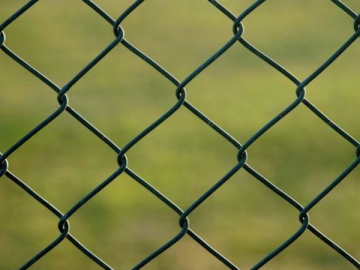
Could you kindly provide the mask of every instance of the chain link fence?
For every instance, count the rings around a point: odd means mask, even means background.
[[[184,79],[180,80],[133,44],[126,38],[124,24],[146,1],[140,0],[134,2],[116,18],[112,18],[100,4],[89,0],[83,0],[83,4],[94,14],[108,23],[114,34],[113,40],[91,61],[79,72],[63,86],[59,86],[16,53],[6,44],[12,37],[6,36],[7,28],[36,6],[39,1],[33,0],[23,5],[12,15],[1,23],[0,45],[2,53],[24,68],[54,92],[59,105],[39,124],[30,129],[20,138],[18,132],[14,135],[17,141],[10,146],[0,143],[0,175],[2,182],[11,181],[58,218],[58,235],[35,255],[22,264],[19,269],[37,269],[36,265],[55,250],[62,242],[67,241],[77,248],[94,264],[104,269],[117,269],[78,240],[70,228],[70,220],[73,215],[82,209],[98,195],[108,188],[122,175],[126,174],[145,189],[160,202],[177,215],[179,228],[177,233],[170,238],[160,247],[153,250],[151,254],[136,262],[128,262],[134,265],[130,269],[140,269],[162,256],[164,252],[176,246],[187,236],[218,260],[224,269],[240,269],[240,266],[230,260],[226,254],[208,244],[190,224],[191,216],[194,212],[198,212],[201,206],[231,181],[235,175],[244,172],[254,180],[259,182],[285,203],[294,208],[298,214],[298,226],[288,238],[275,248],[267,251],[267,255],[253,265],[250,269],[258,269],[264,267],[290,247],[308,231],[316,237],[319,242],[331,249],[346,262],[349,267],[360,269],[360,264],[357,259],[310,222],[310,212],[331,193],[336,192],[335,188],[349,176],[360,162],[359,142],[345,130],[327,116],[307,98],[306,87],[314,81],[351,47],[359,47],[358,38],[360,34],[360,16],[342,1],[324,1],[334,9],[341,10],[347,17],[342,18],[355,29],[353,34],[319,66],[301,81],[277,62],[251,44],[245,37],[246,18],[250,17],[265,5],[266,0],[255,1],[239,14],[234,14],[221,3],[215,0],[209,0],[208,4],[219,17],[226,18],[232,26],[233,36]],[[148,181],[131,168],[128,156],[134,147],[177,114],[184,108],[191,113],[192,117],[200,120],[236,150],[236,164],[219,178],[206,190],[186,207],[181,208]],[[68,95],[87,73],[92,72],[91,76],[97,76],[95,68],[101,60],[106,59],[115,48],[131,52],[154,69],[157,73],[173,85],[174,98],[170,107],[159,117],[125,144],[120,147],[88,119],[78,113],[70,104],[70,99]],[[43,130],[51,128],[51,122],[59,121],[62,114],[68,114],[116,154],[118,167],[99,184],[63,213],[44,196],[40,196],[37,192],[11,170],[11,157]],[[264,125],[245,140],[240,142],[236,139],[237,135],[229,132],[213,121],[196,106],[191,103],[186,88],[191,82],[196,81],[198,76],[230,51],[230,48],[235,50],[241,48],[254,55],[270,66],[293,84],[295,98]],[[322,121],[324,125],[353,147],[354,157],[344,170],[328,183],[326,187],[303,206],[249,164],[249,147],[257,143],[261,137],[269,131],[274,129],[289,115],[297,111],[299,107],[304,107]],[[11,261],[11,258],[3,258],[2,261]],[[6,74],[7,70],[1,70],[1,74]],[[28,46],[25,39],[22,46]],[[193,269],[190,262],[187,269]],[[270,26],[272,22],[262,22]],[[164,168],[153,168],[158,171]],[[2,116],[0,123],[6,117]],[[1,249],[7,249],[3,244]],[[3,221],[0,227],[5,226]],[[234,114],[234,119],[239,117]],[[261,79],[261,73],[257,79]]]

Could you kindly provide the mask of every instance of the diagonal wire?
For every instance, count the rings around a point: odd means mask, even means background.
[[[204,240],[190,228],[189,215],[226,183],[242,168],[293,207],[299,212],[299,220],[301,224],[298,230],[283,243],[254,265],[251,269],[259,269],[297,240],[307,229],[358,269],[360,269],[360,263],[343,249],[311,224],[309,217],[309,211],[319,203],[343,181],[358,165],[360,161],[360,146],[359,142],[328,117],[307,99],[305,88],[323,72],[355,42],[360,34],[360,16],[340,0],[329,0],[354,20],[354,34],[318,68],[314,71],[303,81],[299,80],[285,68],[262,52],[244,38],[244,29],[243,20],[267,1],[261,0],[256,1],[246,9],[237,17],[216,0],[207,0],[233,22],[233,30],[234,36],[216,52],[182,81],[178,80],[168,71],[125,39],[125,32],[120,25],[129,16],[146,0],[138,0],[134,2],[114,21],[107,13],[91,0],[83,0],[83,2],[111,25],[115,39],[63,87],[59,87],[44,75],[29,64],[5,45],[6,37],[4,30],[13,22],[38,2],[37,0],[29,1],[0,25],[0,48],[4,53],[39,79],[57,94],[58,108],[41,122],[0,155],[0,177],[5,176],[17,185],[29,195],[59,218],[58,227],[60,235],[41,251],[23,265],[20,269],[28,269],[63,241],[67,239],[92,261],[104,269],[113,269],[70,234],[70,226],[69,219],[84,205],[121,175],[125,173],[179,215],[180,231],[163,245],[135,265],[132,269],[140,269],[163,253],[183,238],[187,234],[196,242],[221,262],[229,269],[239,269],[238,267]],[[237,164],[189,206],[184,211],[148,182],[128,167],[128,160],[125,154],[146,136],[176,113],[183,106],[191,113],[237,149]],[[70,106],[67,94],[76,83],[80,80],[112,50],[120,44],[156,70],[175,86],[175,94],[177,101],[155,121],[132,139],[121,149],[104,134]],[[296,99],[286,107],[242,144],[188,101],[185,87],[237,42],[283,75],[295,84]],[[61,114],[67,112],[116,153],[119,168],[81,199],[65,213],[61,213],[58,209],[37,193],[10,171],[8,158],[40,131],[47,127]],[[300,105],[304,104],[310,111],[340,136],[355,147],[357,158],[334,180],[321,192],[304,207],[249,165],[247,151],[259,138]]]

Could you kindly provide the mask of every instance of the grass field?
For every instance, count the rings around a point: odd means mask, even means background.
[[[237,163],[237,149],[183,107],[127,152],[130,168],[183,209],[188,207]],[[240,171],[190,215],[191,228],[216,249],[242,269],[249,269],[291,236],[300,226],[296,210],[244,171]],[[120,44],[68,92],[69,104],[121,148],[176,103],[175,87],[155,70]],[[179,232],[178,215],[124,173],[70,218],[71,233],[92,251],[115,269],[129,269],[158,248]],[[187,86],[187,100],[243,144],[263,126],[296,99],[295,85],[239,44],[235,45]],[[65,112],[9,157],[9,170],[64,213],[118,168],[116,153],[103,143]],[[259,172],[305,206],[355,160],[356,149],[319,119],[301,103],[294,111],[279,122],[248,149],[248,163]],[[63,86],[114,39],[112,27],[81,1],[48,1],[39,2],[4,30],[8,47],[59,86]],[[338,49],[354,32],[352,18],[330,1],[285,1],[275,0],[266,2],[244,20],[245,31],[243,37],[286,68],[302,81],[310,75]],[[181,1],[146,1],[122,23],[126,39],[165,68],[181,82],[233,36],[231,22],[207,1]],[[3,175],[0,180],[0,214],[3,218],[0,227],[0,269],[17,269],[56,238],[58,219]],[[58,108],[57,94],[2,52],[0,56],[0,153],[5,151]],[[306,98],[357,140],[360,133],[358,103],[360,45],[358,39],[340,58],[306,88]],[[311,223],[356,258],[360,260],[359,239],[360,214],[356,211],[360,201],[358,194],[360,170],[356,169],[336,189],[310,211]],[[295,243],[266,265],[263,269],[354,269],[352,265],[309,232],[305,232]],[[147,265],[144,269],[198,269],[215,270],[228,269],[186,235],[178,243]],[[67,241],[63,242],[30,269],[100,269]],[[115,19],[133,3],[129,0],[118,1],[100,0],[96,2]],[[27,1],[4,1],[0,2],[0,22],[4,21]],[[253,1],[222,0],[223,4],[236,15],[242,13]],[[360,10],[360,1],[350,0],[345,3],[358,14]]]

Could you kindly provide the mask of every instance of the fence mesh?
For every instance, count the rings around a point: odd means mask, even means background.
[[[231,21],[233,36],[210,57],[183,80],[177,79],[167,70],[127,40],[122,23],[134,14],[145,1],[139,0],[132,4],[116,18],[112,18],[101,6],[90,0],[83,0],[83,4],[92,12],[107,22],[113,30],[114,38],[98,55],[67,83],[60,87],[17,54],[7,44],[6,28],[34,7],[38,1],[32,0],[21,7],[1,24],[0,46],[3,53],[25,69],[55,92],[59,106],[39,124],[30,129],[26,134],[9,147],[1,144],[0,167],[0,178],[11,181],[57,217],[59,234],[34,256],[20,266],[20,270],[35,267],[38,262],[54,250],[64,241],[68,241],[82,252],[85,256],[103,269],[114,269],[105,260],[92,252],[74,236],[70,229],[70,218],[106,188],[111,188],[111,183],[121,175],[126,174],[138,183],[168,208],[175,212],[178,217],[179,231],[159,248],[137,262],[132,262],[132,269],[140,269],[152,261],[157,259],[167,250],[178,244],[186,235],[217,259],[225,268],[236,269],[240,267],[205,241],[190,225],[190,217],[201,205],[225,186],[240,171],[246,172],[252,179],[259,182],[282,200],[284,204],[288,204],[298,211],[299,226],[292,235],[274,249],[267,251],[267,255],[253,265],[250,269],[260,269],[302,237],[306,231],[310,232],[322,243],[331,249],[351,266],[360,269],[359,261],[310,222],[309,212],[330,194],[360,163],[360,150],[358,141],[318,109],[306,96],[306,87],[311,83],[350,47],[359,46],[356,41],[360,34],[360,16],[341,1],[328,1],[332,8],[343,11],[348,18],[348,23],[353,25],[354,33],[321,65],[314,70],[303,80],[299,80],[284,67],[251,44],[244,36],[244,25],[247,17],[256,12],[267,0],[257,0],[239,15],[235,15],[221,3],[215,0],[209,0],[208,4],[221,16]],[[174,85],[174,100],[171,106],[155,121],[120,148],[105,134],[70,106],[68,95],[77,83],[104,58],[117,47],[129,51],[148,64],[161,76]],[[129,166],[129,159],[127,155],[138,143],[179,112],[180,108],[186,108],[194,118],[199,119],[215,133],[219,135],[237,150],[237,163],[225,173],[187,207],[182,209]],[[84,196],[67,211],[62,212],[45,198],[40,195],[10,170],[10,157],[28,142],[38,135],[41,130],[45,129],[61,115],[67,113],[81,125],[116,153],[118,168],[103,181]],[[245,47],[249,54],[253,54],[293,83],[295,92],[293,100],[246,140],[240,143],[236,138],[236,134],[232,134],[213,121],[199,109],[189,101],[186,87],[200,74],[229,51],[233,47]],[[326,126],[354,148],[354,159],[337,177],[329,182],[326,187],[307,203],[303,206],[251,166],[248,161],[248,148],[257,142],[262,136],[303,105]],[[3,260],[10,261],[11,257]],[[6,74],[5,69],[0,72]],[[25,40],[23,46],[27,46]],[[92,75],[96,76],[95,70]]]

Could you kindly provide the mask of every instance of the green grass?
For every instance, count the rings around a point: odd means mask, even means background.
[[[237,163],[237,150],[183,107],[182,108],[164,123],[133,147],[127,154],[131,168],[183,209],[188,207]],[[190,215],[191,227],[210,244],[242,269],[248,269],[287,239],[300,227],[298,212],[242,170]],[[144,62],[120,45],[104,59],[68,92],[70,105],[118,145],[122,147],[176,103],[175,87]],[[70,218],[71,233],[96,254],[116,269],[129,269],[179,232],[178,216],[128,176],[122,175]],[[9,157],[10,170],[64,213],[117,169],[116,154],[65,112]],[[295,99],[296,86],[240,45],[236,43],[231,49],[187,86],[187,100],[243,143]],[[249,164],[303,205],[307,204],[347,167],[355,158],[355,149],[301,104],[248,149]],[[5,30],[7,46],[61,87],[66,83],[114,39],[111,27],[82,2],[40,1]],[[305,79],[345,42],[354,32],[352,19],[329,1],[279,1],[268,1],[244,21],[246,39],[288,69],[301,80]],[[181,81],[226,43],[233,35],[231,22],[205,1],[147,1],[122,23],[126,39],[150,56]],[[0,182],[0,214],[5,222],[0,224],[0,269],[17,269],[58,236],[57,225],[58,219],[3,176]],[[55,93],[4,54],[0,53],[1,104],[0,109],[0,152],[4,152],[29,131],[58,108]],[[358,123],[358,60],[360,48],[358,40],[337,61],[307,87],[307,99],[357,139],[360,130]],[[356,212],[359,169],[357,169],[317,206],[310,213],[312,223],[356,258],[360,258],[357,229],[360,219]],[[302,237],[263,269],[350,269],[351,265],[307,231]],[[187,236],[177,244],[143,269],[225,269],[223,265]],[[34,265],[33,269],[100,269],[66,241]],[[114,18],[120,15],[133,1],[105,1],[97,2]],[[0,5],[0,22],[13,14],[26,1],[4,1]],[[223,4],[238,15],[253,2],[224,0]],[[358,1],[347,2],[358,13],[360,8]]]

